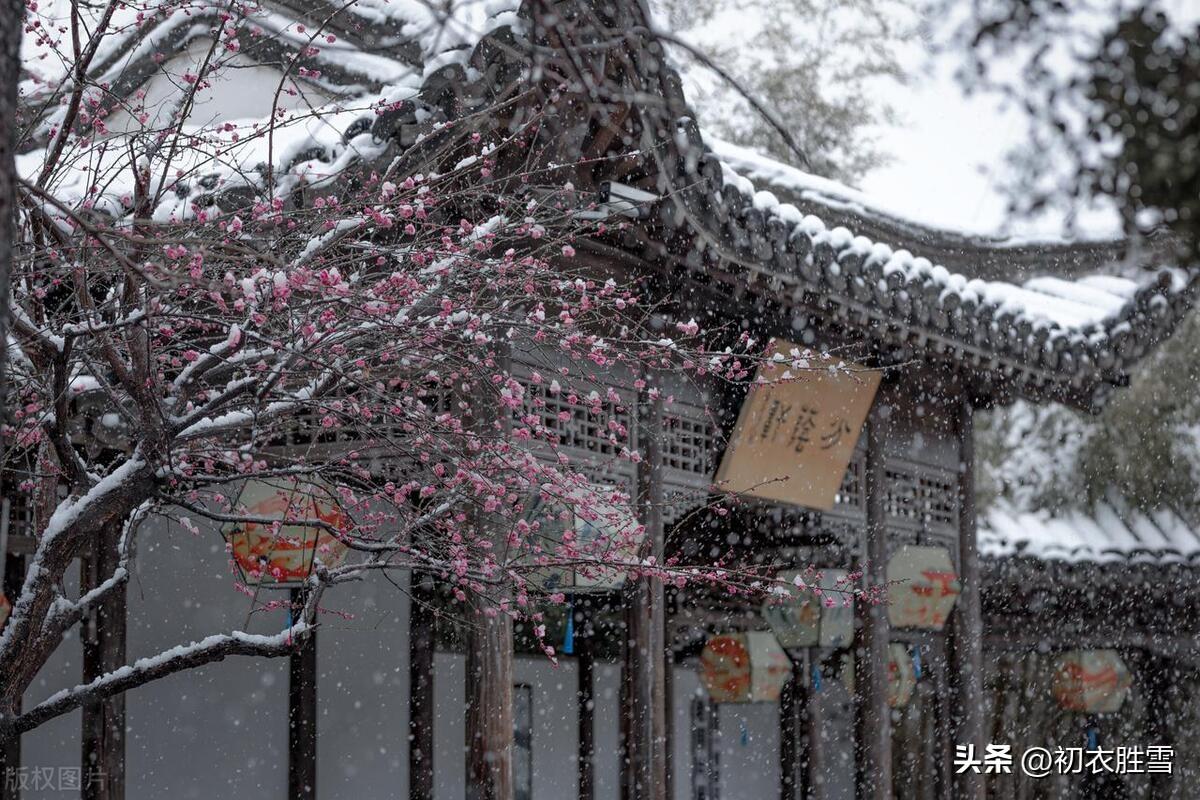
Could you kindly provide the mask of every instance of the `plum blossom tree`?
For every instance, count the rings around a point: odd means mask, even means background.
[[[112,37],[171,11],[163,4],[114,3],[93,10],[73,3],[56,28],[32,13],[27,35],[67,68],[53,80],[34,80],[24,100],[9,339],[10,412],[3,429],[3,478],[30,505],[34,551],[0,639],[0,738],[18,734],[83,705],[230,655],[277,656],[292,652],[317,625],[324,592],[372,573],[421,568],[449,583],[464,608],[538,622],[545,604],[563,601],[537,579],[553,568],[597,574],[620,567],[671,581],[708,580],[748,589],[752,574],[649,561],[636,555],[637,524],[627,524],[629,496],[596,486],[555,445],[571,411],[545,416],[548,400],[580,404],[620,458],[638,460],[620,416],[623,400],[603,378],[622,371],[652,399],[661,391],[644,376],[665,370],[735,381],[749,376],[756,344],[744,334],[717,342],[689,318],[674,318],[646,281],[619,279],[583,256],[581,243],[605,229],[591,202],[555,169],[529,162],[529,141],[545,118],[536,98],[505,128],[485,124],[498,106],[453,123],[433,122],[402,153],[354,121],[410,112],[418,100],[392,86],[326,107],[283,107],[329,35],[319,26],[285,66],[266,120],[201,120],[190,112],[250,37],[255,8],[231,3],[214,25],[210,44],[163,113],[138,92],[119,99],[89,69]],[[270,636],[228,630],[149,656],[20,711],[23,692],[68,632],[130,579],[140,525],[152,518],[263,526],[285,543],[292,525],[319,530],[350,553],[343,562],[319,553],[289,627]],[[248,479],[285,485],[297,480],[330,486],[342,513],[329,518],[294,509],[283,517],[258,517],[238,496]],[[613,533],[588,542],[548,534],[529,508],[536,502],[593,520],[610,514]],[[79,594],[63,588],[72,561],[105,548],[113,550],[113,569]],[[313,123],[339,130],[340,141],[311,156]],[[539,367],[519,380],[511,365],[516,353]]]

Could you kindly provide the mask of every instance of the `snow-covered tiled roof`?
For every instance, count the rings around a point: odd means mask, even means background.
[[[1021,557],[1068,563],[1191,563],[1200,561],[1200,529],[1190,524],[1172,509],[1163,508],[1148,512],[1135,509],[1117,497],[1100,502],[1088,510],[1023,511],[1006,501],[999,501],[979,521],[978,539],[980,552],[985,558],[998,559]]]
[[[277,196],[285,196],[298,181],[316,187],[336,181],[348,166],[384,157],[392,140],[401,138],[400,127],[433,122],[436,112],[420,100],[435,75],[455,71],[461,81],[477,80],[468,63],[476,45],[490,33],[504,26],[519,26],[519,0],[461,0],[442,6],[411,0],[361,0],[348,4],[316,0],[272,0],[231,10],[215,0],[138,0],[118,9],[90,67],[92,80],[109,88],[91,102],[92,116],[107,123],[75,159],[84,169],[63,170],[52,189],[57,200],[116,217],[128,213],[134,180],[128,148],[112,146],[114,137],[150,135],[164,123],[145,99],[156,81],[165,82],[157,102],[170,114],[197,64],[209,57],[214,37],[223,37],[211,57],[230,60],[229,76],[213,79],[209,94],[220,93],[223,82],[237,82],[215,100],[199,91],[184,130],[198,133],[185,152],[173,152],[173,179],[155,167],[150,174],[170,179],[153,216],[160,221],[187,219],[199,206],[238,204],[262,189],[269,173]],[[32,110],[68,77],[61,62],[39,57],[26,39],[23,55],[22,103]],[[40,118],[16,163],[24,178],[35,180],[64,111],[53,106]],[[231,94],[247,97],[233,106],[258,105],[258,112],[219,121],[201,109],[206,101],[228,113]],[[68,0],[50,0],[33,13],[47,26],[70,13]],[[279,121],[267,136],[265,122],[275,110]],[[133,118],[139,108],[150,111],[148,121]],[[228,30],[238,30],[232,49]]]
[[[955,265],[918,224],[871,225],[875,211],[868,199],[849,189],[704,137],[692,117],[679,114],[680,135],[663,143],[681,181],[674,195],[695,206],[686,224],[705,231],[722,252],[698,270],[723,261],[747,269],[753,291],[816,299],[821,312],[859,336],[869,336],[917,358],[946,358],[1013,383],[1019,392],[1089,403],[1102,387],[1122,383],[1129,366],[1170,332],[1191,304],[1197,281],[1191,272],[1174,268],[1126,270],[1126,275],[1013,278],[1011,270],[974,268],[973,258],[1004,262],[1023,248],[1025,260],[1040,258],[1043,245],[973,240]],[[196,153],[185,180],[175,181],[155,216],[178,219],[224,190],[252,196],[270,176],[280,197],[288,180],[329,181],[350,164],[391,157],[389,147],[400,141],[440,121],[478,109],[443,99],[448,92],[465,98],[486,79],[484,40],[507,27],[522,31],[521,0],[460,0],[445,7],[409,0],[363,0],[348,7],[325,0],[270,0],[253,13],[242,54],[249,58],[262,48],[259,64],[285,62],[327,30],[308,70],[295,78],[334,98],[326,105],[298,108],[300,123],[270,138],[217,131]],[[221,6],[210,0],[197,1],[131,25],[94,64],[98,77],[114,87],[105,97],[127,96],[157,71],[154,53],[217,35]],[[87,185],[53,187],[59,198],[119,214],[129,192],[120,175],[133,172],[114,165],[100,197]],[[53,65],[27,63],[26,102],[36,103],[39,88],[64,78]],[[668,63],[661,62],[657,90],[668,96],[666,107],[686,113],[686,101]],[[1068,244],[1044,244],[1059,259],[1073,250]],[[20,163],[36,171],[38,153],[25,152]],[[139,0],[130,13],[153,6],[161,0]],[[504,58],[522,59],[513,48],[498,47]],[[54,128],[53,112],[41,122],[47,132]],[[662,103],[648,102],[648,113],[661,113]]]
[[[931,231],[912,224],[875,226],[886,239],[872,239],[836,221],[851,202],[865,213],[865,197],[815,177],[800,181],[801,172],[783,164],[773,173],[762,156],[751,162],[751,172],[784,194],[779,172],[790,182],[789,197],[804,196],[803,209],[748,178],[723,157],[731,148],[722,144],[714,151],[692,120],[681,120],[679,139],[702,151],[694,171],[702,188],[693,193],[691,213],[717,245],[717,258],[768,276],[765,288],[786,297],[814,296],[845,325],[919,356],[949,357],[980,370],[1008,375],[1019,394],[1059,397],[1085,406],[1096,403],[1101,386],[1123,384],[1128,368],[1149,349],[1165,339],[1192,304],[1198,281],[1195,272],[1170,266],[1126,265],[1122,275],[1105,273],[1113,264],[1096,264],[1099,273],[1064,277],[1045,275],[1022,280],[984,280],[968,264],[952,270],[923,256]],[[971,239],[969,250],[1002,261],[1014,244]],[[740,149],[735,160],[744,168],[748,160]],[[1046,247],[1069,251],[1074,245],[1059,243]]]

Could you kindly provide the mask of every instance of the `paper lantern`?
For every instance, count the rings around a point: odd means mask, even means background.
[[[812,646],[831,647],[848,646],[853,636],[853,605],[845,602],[847,598],[845,577],[849,574],[843,570],[830,569],[821,571],[821,579],[817,584],[824,594],[818,596],[810,589],[802,589],[794,586],[794,579],[802,573],[785,571],[777,576],[781,580],[786,581],[794,599],[790,600],[771,599],[763,603],[761,612],[781,646],[787,649]],[[826,598],[832,601],[832,606],[826,602]]]
[[[352,523],[338,501],[335,490],[322,482],[310,479],[252,479],[245,483],[238,498],[237,511],[251,517],[279,520],[277,525],[248,522],[229,523],[222,531],[230,545],[232,556],[247,584],[268,586],[293,586],[303,582],[311,573],[315,557],[327,566],[338,565],[344,558],[348,547],[324,527],[289,524],[286,520],[298,521],[318,520],[338,530],[349,530]]]
[[[903,708],[909,703],[916,686],[916,674],[913,662],[905,645],[893,642],[888,649],[887,686],[887,703],[890,708]],[[848,691],[853,695],[855,691],[854,656],[848,653],[843,657],[842,668],[842,680]]]
[[[626,582],[627,572],[619,564],[635,561],[639,547],[645,538],[645,531],[628,505],[611,501],[615,488],[604,486],[581,490],[572,494],[568,500],[547,499],[539,494],[527,505],[525,520],[538,523],[537,537],[547,558],[553,562],[568,530],[573,533],[573,550],[579,554],[579,564],[571,567],[550,566],[534,571],[530,576],[530,581],[545,590],[579,594],[619,589]]]
[[[769,631],[751,631],[743,633],[719,635],[709,639],[700,657],[701,679],[712,701],[719,703],[774,702],[779,700],[782,688],[791,675],[792,665],[785,652]]]
[[[12,608],[11,604],[7,596],[0,592],[0,630],[2,630],[11,612]]]
[[[908,545],[903,547],[888,561],[887,578],[890,585],[888,592],[888,614],[892,627],[942,630],[953,608],[962,588],[946,548]]]
[[[1072,711],[1103,713],[1115,712],[1120,709],[1129,691],[1132,681],[1131,673],[1117,652],[1110,649],[1096,650],[1080,650],[1063,653],[1057,660],[1052,688],[1052,692],[1061,708]]]

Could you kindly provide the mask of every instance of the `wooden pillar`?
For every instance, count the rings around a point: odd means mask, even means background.
[[[514,728],[513,705],[513,620],[508,614],[500,611],[499,606],[507,597],[499,587],[500,596],[470,595],[475,610],[465,624],[466,669],[465,682],[466,716],[466,800],[514,800],[513,764]],[[489,402],[477,387],[476,394],[467,399],[469,426],[485,441],[511,429],[512,417],[501,405]],[[500,342],[494,355],[496,371],[506,375],[511,369],[511,352],[506,344]],[[493,525],[487,514],[480,506],[470,511],[476,536],[484,535]]]
[[[435,622],[432,604],[434,599],[433,578],[414,571],[412,577],[409,622],[409,800],[433,800],[434,740],[434,684]]]
[[[816,689],[816,679],[814,672],[821,669],[820,650],[809,650],[804,682],[805,690],[805,701],[804,710],[806,715],[803,726],[806,734],[806,746],[803,752],[800,794],[801,800],[822,800],[826,795],[824,788],[825,771],[828,762],[825,756],[826,729],[822,715],[821,699]]]
[[[664,689],[664,796],[669,800],[674,797],[674,733],[675,729],[674,706],[675,656],[674,650],[669,641],[665,652]],[[664,627],[664,639],[667,631]]]
[[[511,617],[503,613],[488,615],[483,604],[490,601],[476,598],[480,606],[467,622],[466,722],[467,773],[466,800],[514,800],[512,756],[514,735],[512,662],[513,632]]]
[[[665,599],[663,583],[657,579],[641,578],[631,582],[627,597],[624,657],[625,691],[621,711],[624,723],[623,798],[630,800],[665,800],[666,767],[665,690]],[[661,435],[662,401],[658,393],[646,389],[639,394],[637,434],[642,457],[637,469],[637,490],[640,520],[647,530],[643,553],[663,563],[664,531],[662,512],[663,490],[661,470]]]
[[[577,657],[577,678],[578,682],[577,701],[578,753],[578,800],[594,800],[594,711],[595,707],[594,694],[594,654],[592,631],[587,625],[590,615],[584,614],[584,624],[575,626],[583,635],[576,635],[575,646]]]
[[[803,691],[801,680],[804,666],[796,660],[801,657],[797,654],[788,656],[793,659],[791,676],[782,688],[779,704],[780,752],[780,800],[800,800],[804,796],[797,793],[800,741],[799,696]]]
[[[124,694],[119,694],[104,700],[87,703],[82,707],[81,764],[83,771],[81,798],[85,800],[122,800],[125,796],[125,745],[126,719]],[[123,584],[112,589],[84,620],[82,635],[82,662],[83,682],[87,683],[124,666],[126,661],[127,593]],[[85,593],[96,588],[111,577],[119,566],[119,543],[124,525],[116,524],[104,529],[95,551],[81,561],[81,591]]]
[[[811,713],[815,700],[810,693],[808,650],[795,650],[788,653],[792,663],[791,677],[783,688],[780,701],[780,800],[809,800],[812,793],[812,751],[817,733],[811,726]]]
[[[1175,746],[1175,732],[1178,727],[1179,705],[1177,701],[1179,676],[1174,661],[1147,651],[1136,666],[1145,673],[1140,682],[1145,686],[1146,708],[1145,745],[1156,745]],[[1149,776],[1150,796],[1158,800],[1173,800],[1180,796],[1178,769],[1177,764],[1172,774],[1156,773]]]
[[[889,628],[885,605],[860,602],[855,605],[856,627],[854,644],[855,664],[856,800],[890,800],[892,793],[890,722],[887,703],[887,673]],[[887,554],[884,500],[885,458],[884,447],[887,406],[878,398],[868,421],[865,467],[866,522],[861,563],[864,583],[877,586],[885,583]]]
[[[973,409],[969,401],[963,401],[960,407],[959,440],[960,456],[958,490],[959,498],[959,570],[962,589],[950,621],[949,632],[953,692],[952,725],[954,745],[974,745],[977,756],[983,752],[985,731],[983,677],[981,594],[979,557],[976,538]],[[983,774],[967,771],[955,776],[954,797],[958,800],[984,800],[985,783]]]
[[[311,630],[307,635],[300,647],[289,655],[288,729],[288,800],[312,800],[317,795],[317,633]],[[290,602],[297,613],[305,606],[306,598],[304,589],[292,589]]]

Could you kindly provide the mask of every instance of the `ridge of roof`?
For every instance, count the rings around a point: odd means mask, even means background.
[[[813,174],[749,148],[706,135],[706,143],[722,162],[759,186],[779,194],[781,200],[822,218],[829,224],[845,226],[877,240],[903,240],[919,247],[928,257],[958,271],[973,270],[976,277],[992,280],[1020,280],[1042,274],[1070,277],[1098,270],[1128,272],[1134,263],[1148,253],[1165,253],[1171,244],[1168,234],[1154,232],[1135,243],[1119,233],[1083,233],[1071,236],[1011,235],[951,227],[913,217],[896,208],[888,207],[857,188]]]
[[[834,316],[899,349],[931,350],[936,355],[950,354],[979,368],[1015,379],[1018,393],[1062,399],[1086,408],[1100,404],[1108,387],[1125,384],[1128,367],[1168,334],[1191,306],[1200,283],[1200,272],[1169,266],[1137,272],[1137,281],[1108,275],[1090,275],[1072,279],[1044,277],[1017,282],[975,278],[913,254],[903,241],[885,242],[871,239],[784,201],[737,172],[710,148],[693,117],[682,117],[675,138],[682,152],[676,203],[684,212],[667,224],[685,225],[703,237],[704,263],[734,262],[751,274],[765,274],[759,291],[789,299],[814,294],[831,305]]]

